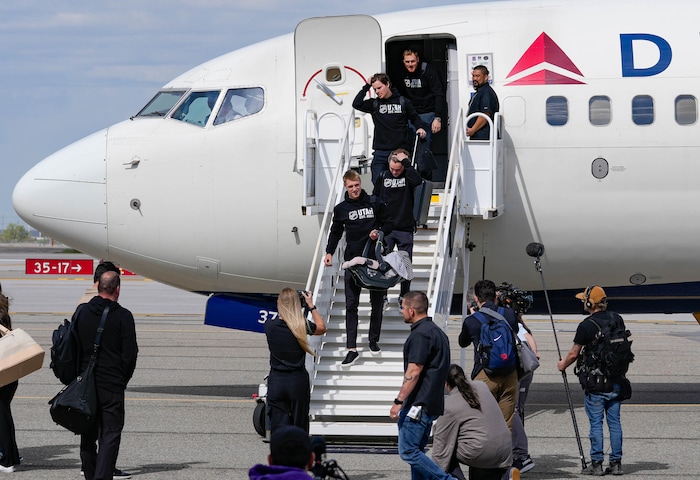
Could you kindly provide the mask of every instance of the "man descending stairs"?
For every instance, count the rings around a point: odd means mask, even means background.
[[[311,407],[311,433],[332,436],[358,436],[377,437],[397,435],[396,423],[389,418],[389,412],[394,398],[402,383],[403,369],[402,349],[411,327],[404,322],[398,302],[400,291],[399,284],[388,290],[388,300],[384,308],[382,327],[377,350],[371,350],[369,341],[370,293],[363,289],[359,297],[358,319],[357,356],[349,367],[341,365],[347,355],[346,342],[344,272],[337,275],[331,295],[331,306],[327,319],[327,332],[317,356],[315,374],[312,380]],[[426,291],[431,270],[436,238],[436,224],[434,217],[429,219],[427,228],[419,228],[414,239],[412,289]]]

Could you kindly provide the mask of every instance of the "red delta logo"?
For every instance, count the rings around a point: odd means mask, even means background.
[[[570,58],[564,52],[544,31],[528,48],[507,76],[506,80],[513,78],[506,86],[537,85],[585,84],[583,75]]]

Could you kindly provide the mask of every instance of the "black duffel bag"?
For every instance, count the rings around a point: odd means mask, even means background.
[[[94,362],[91,361],[84,372],[66,386],[54,397],[49,401],[50,407],[50,414],[53,420],[59,425],[76,434],[83,434],[95,424],[98,406],[94,373]]]

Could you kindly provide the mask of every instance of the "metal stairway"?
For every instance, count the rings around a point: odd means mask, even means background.
[[[342,199],[342,181],[338,184],[339,173],[345,170],[351,157],[347,148],[338,165],[330,198],[336,199],[326,210],[307,288],[313,287],[315,302],[326,321],[328,332],[322,337],[311,337],[317,357],[308,356],[307,366],[312,382],[310,434],[343,437],[396,437],[396,424],[388,418],[389,409],[401,386],[404,371],[402,348],[411,328],[405,322],[398,306],[399,284],[388,291],[389,304],[384,313],[379,354],[372,354],[368,347],[368,329],[370,310],[369,293],[363,289],[359,305],[358,348],[360,356],[354,365],[348,368],[340,367],[347,352],[345,345],[345,301],[343,273],[338,267],[342,262],[344,246],[342,241],[333,260],[333,267],[325,267],[320,259],[327,235],[333,205]],[[426,292],[430,301],[429,313],[435,323],[446,329],[453,295],[456,271],[459,261],[467,272],[469,261],[467,232],[470,219],[474,217],[487,219],[494,218],[502,211],[502,204],[475,189],[473,182],[487,180],[477,178],[482,170],[479,162],[472,158],[473,148],[465,138],[463,125],[460,120],[453,142],[444,190],[433,192],[427,225],[419,227],[414,237],[412,289]],[[494,142],[486,142],[490,146],[489,155],[496,150]],[[469,182],[466,186],[472,193],[465,194],[463,186],[465,179]],[[473,146],[485,151],[483,144]]]

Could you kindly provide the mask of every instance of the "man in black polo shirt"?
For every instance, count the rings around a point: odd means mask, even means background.
[[[478,65],[473,69],[472,74],[473,85],[475,89],[475,93],[471,98],[469,104],[468,115],[475,113],[483,113],[493,120],[496,112],[498,112],[500,107],[497,95],[488,82],[489,71],[484,65]],[[472,140],[489,140],[490,136],[490,128],[487,120],[479,116],[468,121],[466,135]]]
[[[424,449],[428,442],[433,421],[444,412],[444,387],[450,365],[450,350],[448,336],[427,316],[428,300],[424,292],[412,291],[404,295],[402,312],[405,323],[411,324],[411,331],[404,345],[403,352],[405,373],[402,386],[390,411],[390,418],[398,420],[398,446],[400,457],[410,465],[412,478],[437,480],[454,478],[445,472],[424,453]]]

